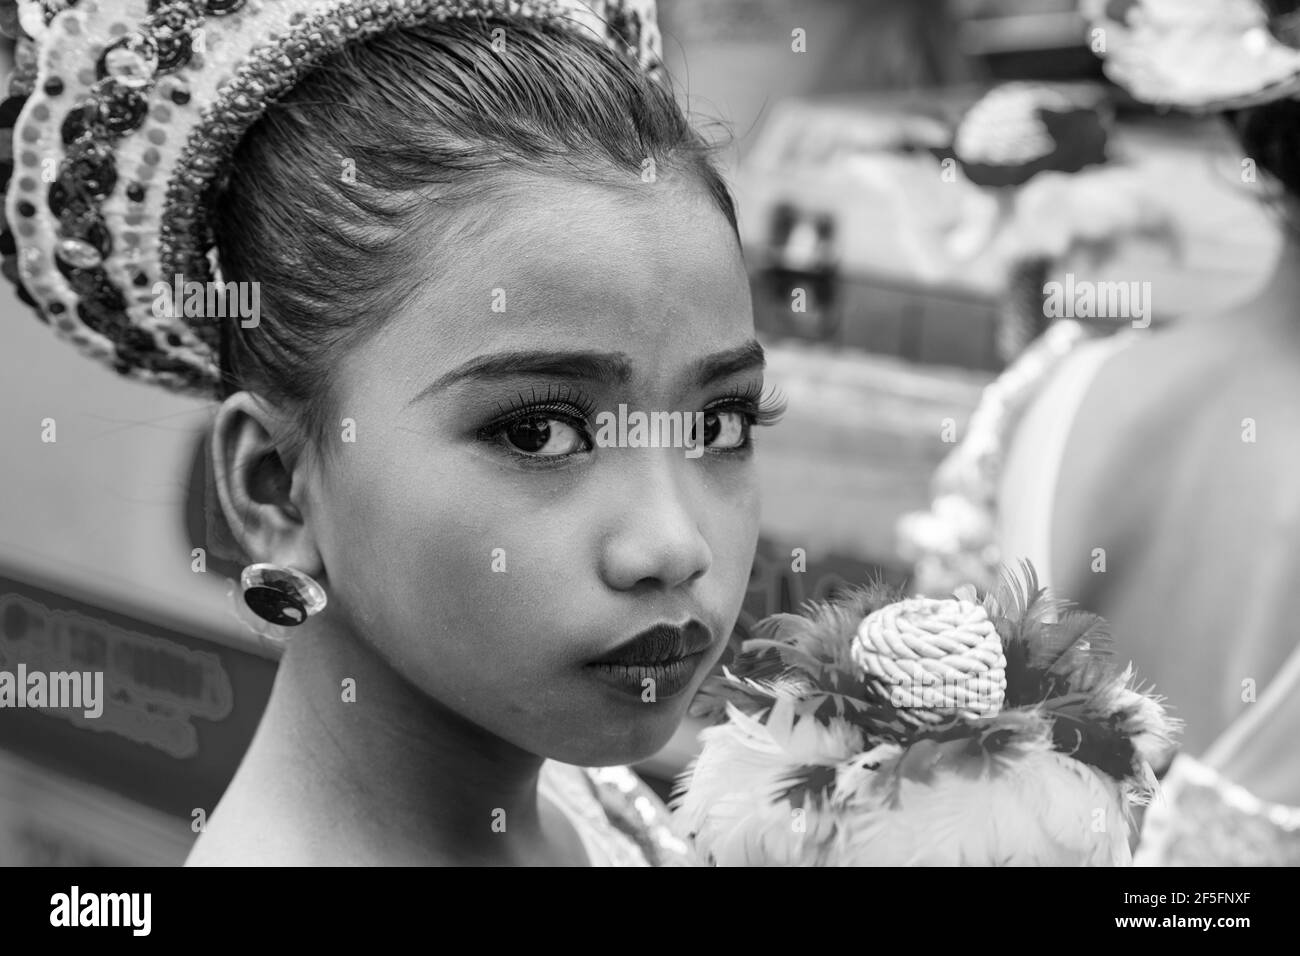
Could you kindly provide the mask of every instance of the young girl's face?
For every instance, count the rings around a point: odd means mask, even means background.
[[[646,758],[667,742],[738,618],[759,531],[759,502],[749,423],[764,388],[742,255],[725,217],[699,188],[663,180],[631,192],[555,183],[530,186],[466,239],[431,233],[426,242],[439,265],[377,334],[345,357],[336,382],[340,435],[303,504],[327,575],[328,610],[424,693],[489,733],[532,753],[570,763],[600,765]],[[687,447],[608,447],[597,441],[602,411],[617,419],[622,404],[626,421],[651,412],[706,413],[703,452]],[[628,645],[655,625],[688,626]]]

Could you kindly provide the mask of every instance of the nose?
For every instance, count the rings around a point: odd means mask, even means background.
[[[680,587],[700,578],[710,569],[713,555],[696,519],[696,513],[705,510],[703,501],[694,490],[693,463],[672,453],[658,454],[644,448],[645,454],[627,456],[626,471],[629,479],[611,492],[619,497],[614,507],[616,516],[601,544],[601,575],[610,588],[626,591],[641,588],[670,589]]]

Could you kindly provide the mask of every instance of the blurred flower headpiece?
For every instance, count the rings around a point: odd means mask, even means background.
[[[1204,112],[1241,108],[1300,95],[1300,11],[1273,15],[1257,0],[1082,0],[1081,11],[1092,25],[1091,48],[1105,59],[1105,74],[1138,99],[1152,104]]]

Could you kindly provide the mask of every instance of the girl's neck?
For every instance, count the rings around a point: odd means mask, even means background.
[[[546,834],[539,818],[537,788],[541,759],[489,734],[417,691],[366,645],[322,619],[295,635],[280,664],[274,688],[250,755],[262,772],[292,776],[303,795],[303,812],[343,823],[334,845],[355,843],[358,856],[404,858],[408,862],[442,861],[508,863],[545,853]]]

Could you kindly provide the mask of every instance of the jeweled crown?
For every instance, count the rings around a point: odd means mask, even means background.
[[[220,281],[205,202],[239,141],[270,104],[290,90],[320,59],[347,43],[392,29],[454,18],[507,17],[553,22],[596,38],[634,58],[645,71],[660,71],[661,46],[653,0],[17,0],[0,4],[0,28],[16,38],[15,69],[0,114],[0,129],[13,128],[11,155],[0,154],[0,175],[5,179],[7,228],[0,236],[4,273],[55,332],[130,377],[210,398],[220,382],[218,323],[185,321],[175,308],[158,308],[157,283]]]

